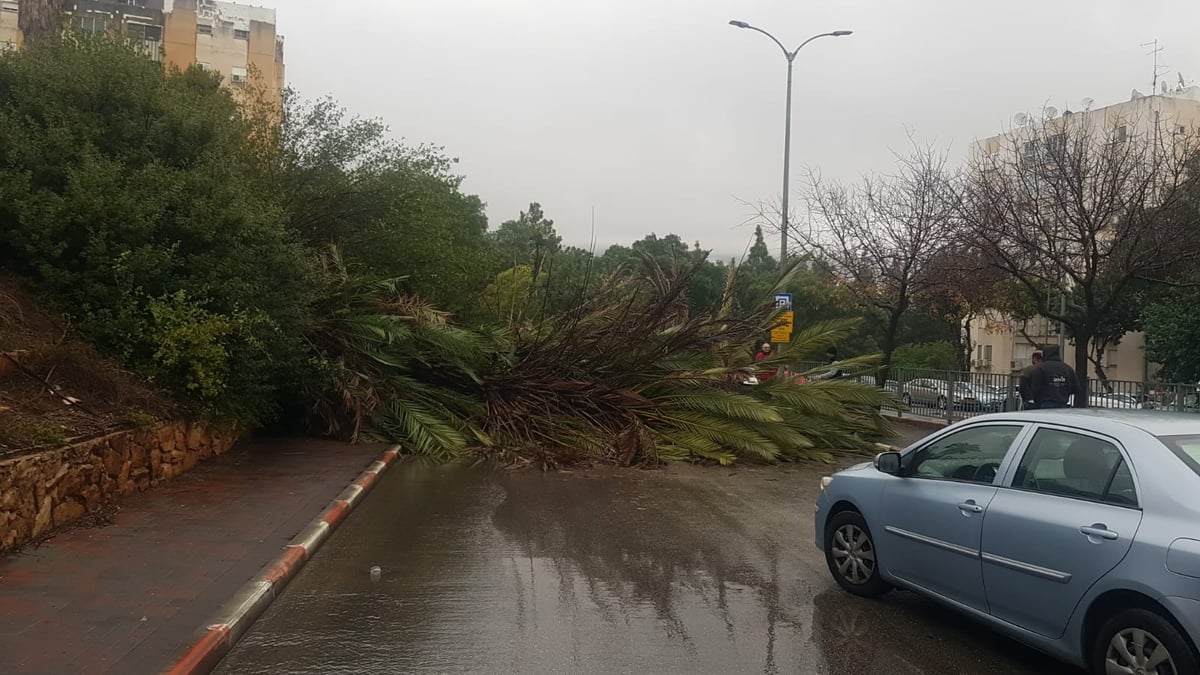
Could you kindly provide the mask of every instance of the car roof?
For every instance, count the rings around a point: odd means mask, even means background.
[[[1103,432],[1106,427],[1129,427],[1141,430],[1155,436],[1200,435],[1200,413],[1168,412],[1148,410],[1127,410],[1104,408],[1063,409],[1039,410],[981,415],[970,419],[977,420],[1004,420],[1061,424],[1069,426],[1081,426]]]

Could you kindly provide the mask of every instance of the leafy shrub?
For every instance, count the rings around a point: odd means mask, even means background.
[[[23,51],[0,56],[0,243],[0,265],[36,280],[68,309],[81,332],[99,348],[202,410],[256,422],[271,415],[277,390],[288,382],[304,359],[301,319],[311,291],[306,251],[283,223],[283,208],[263,177],[253,126],[215,77],[197,69],[168,73],[122,41],[69,36],[60,42],[37,42]]]

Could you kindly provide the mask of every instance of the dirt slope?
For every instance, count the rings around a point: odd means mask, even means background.
[[[0,276],[0,457],[43,446],[55,446],[115,429],[150,422],[154,417],[170,414],[170,407],[137,377],[100,358],[25,285],[9,277]]]

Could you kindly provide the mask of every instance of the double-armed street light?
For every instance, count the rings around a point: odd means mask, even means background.
[[[839,37],[851,35],[853,31],[841,30],[815,35],[806,40],[793,50],[788,50],[781,41],[768,32],[744,21],[732,20],[729,25],[739,28],[753,30],[767,36],[782,50],[787,60],[786,116],[785,121],[783,190],[782,200],[780,265],[787,260],[789,217],[790,161],[791,137],[792,101],[793,65],[797,55],[802,48],[814,40],[824,37]]]

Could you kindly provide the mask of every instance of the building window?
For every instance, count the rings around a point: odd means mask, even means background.
[[[71,22],[73,27],[78,31],[85,34],[94,36],[105,34],[107,26],[106,20],[102,17],[88,15],[86,16],[77,16],[73,17]]]
[[[250,36],[249,30],[235,29],[233,32],[235,39],[248,40]]]
[[[147,7],[147,0],[125,0],[125,4],[138,7],[143,8]]]
[[[161,42],[163,38],[163,28],[159,26],[135,23],[129,23],[126,28],[127,36],[131,38],[154,42]]]
[[[984,354],[983,358],[985,362],[990,364],[992,360],[993,346],[989,344],[984,347]]]
[[[213,26],[210,24],[197,24],[197,33],[204,35],[213,35]]]
[[[1047,142],[1047,151],[1051,158],[1061,161],[1065,157],[1066,151],[1066,138],[1064,133],[1058,133],[1048,137]]]
[[[1184,135],[1188,132],[1184,125],[1176,125],[1174,130],[1175,135]]]
[[[1113,143],[1123,143],[1127,141],[1128,130],[1126,125],[1123,125],[1113,128]]]
[[[1027,141],[1023,143],[1019,152],[1019,162],[1021,166],[1030,166],[1037,161],[1037,141]]]
[[[243,67],[233,67],[231,70],[231,82],[235,84],[244,84],[247,80],[247,69]]]

